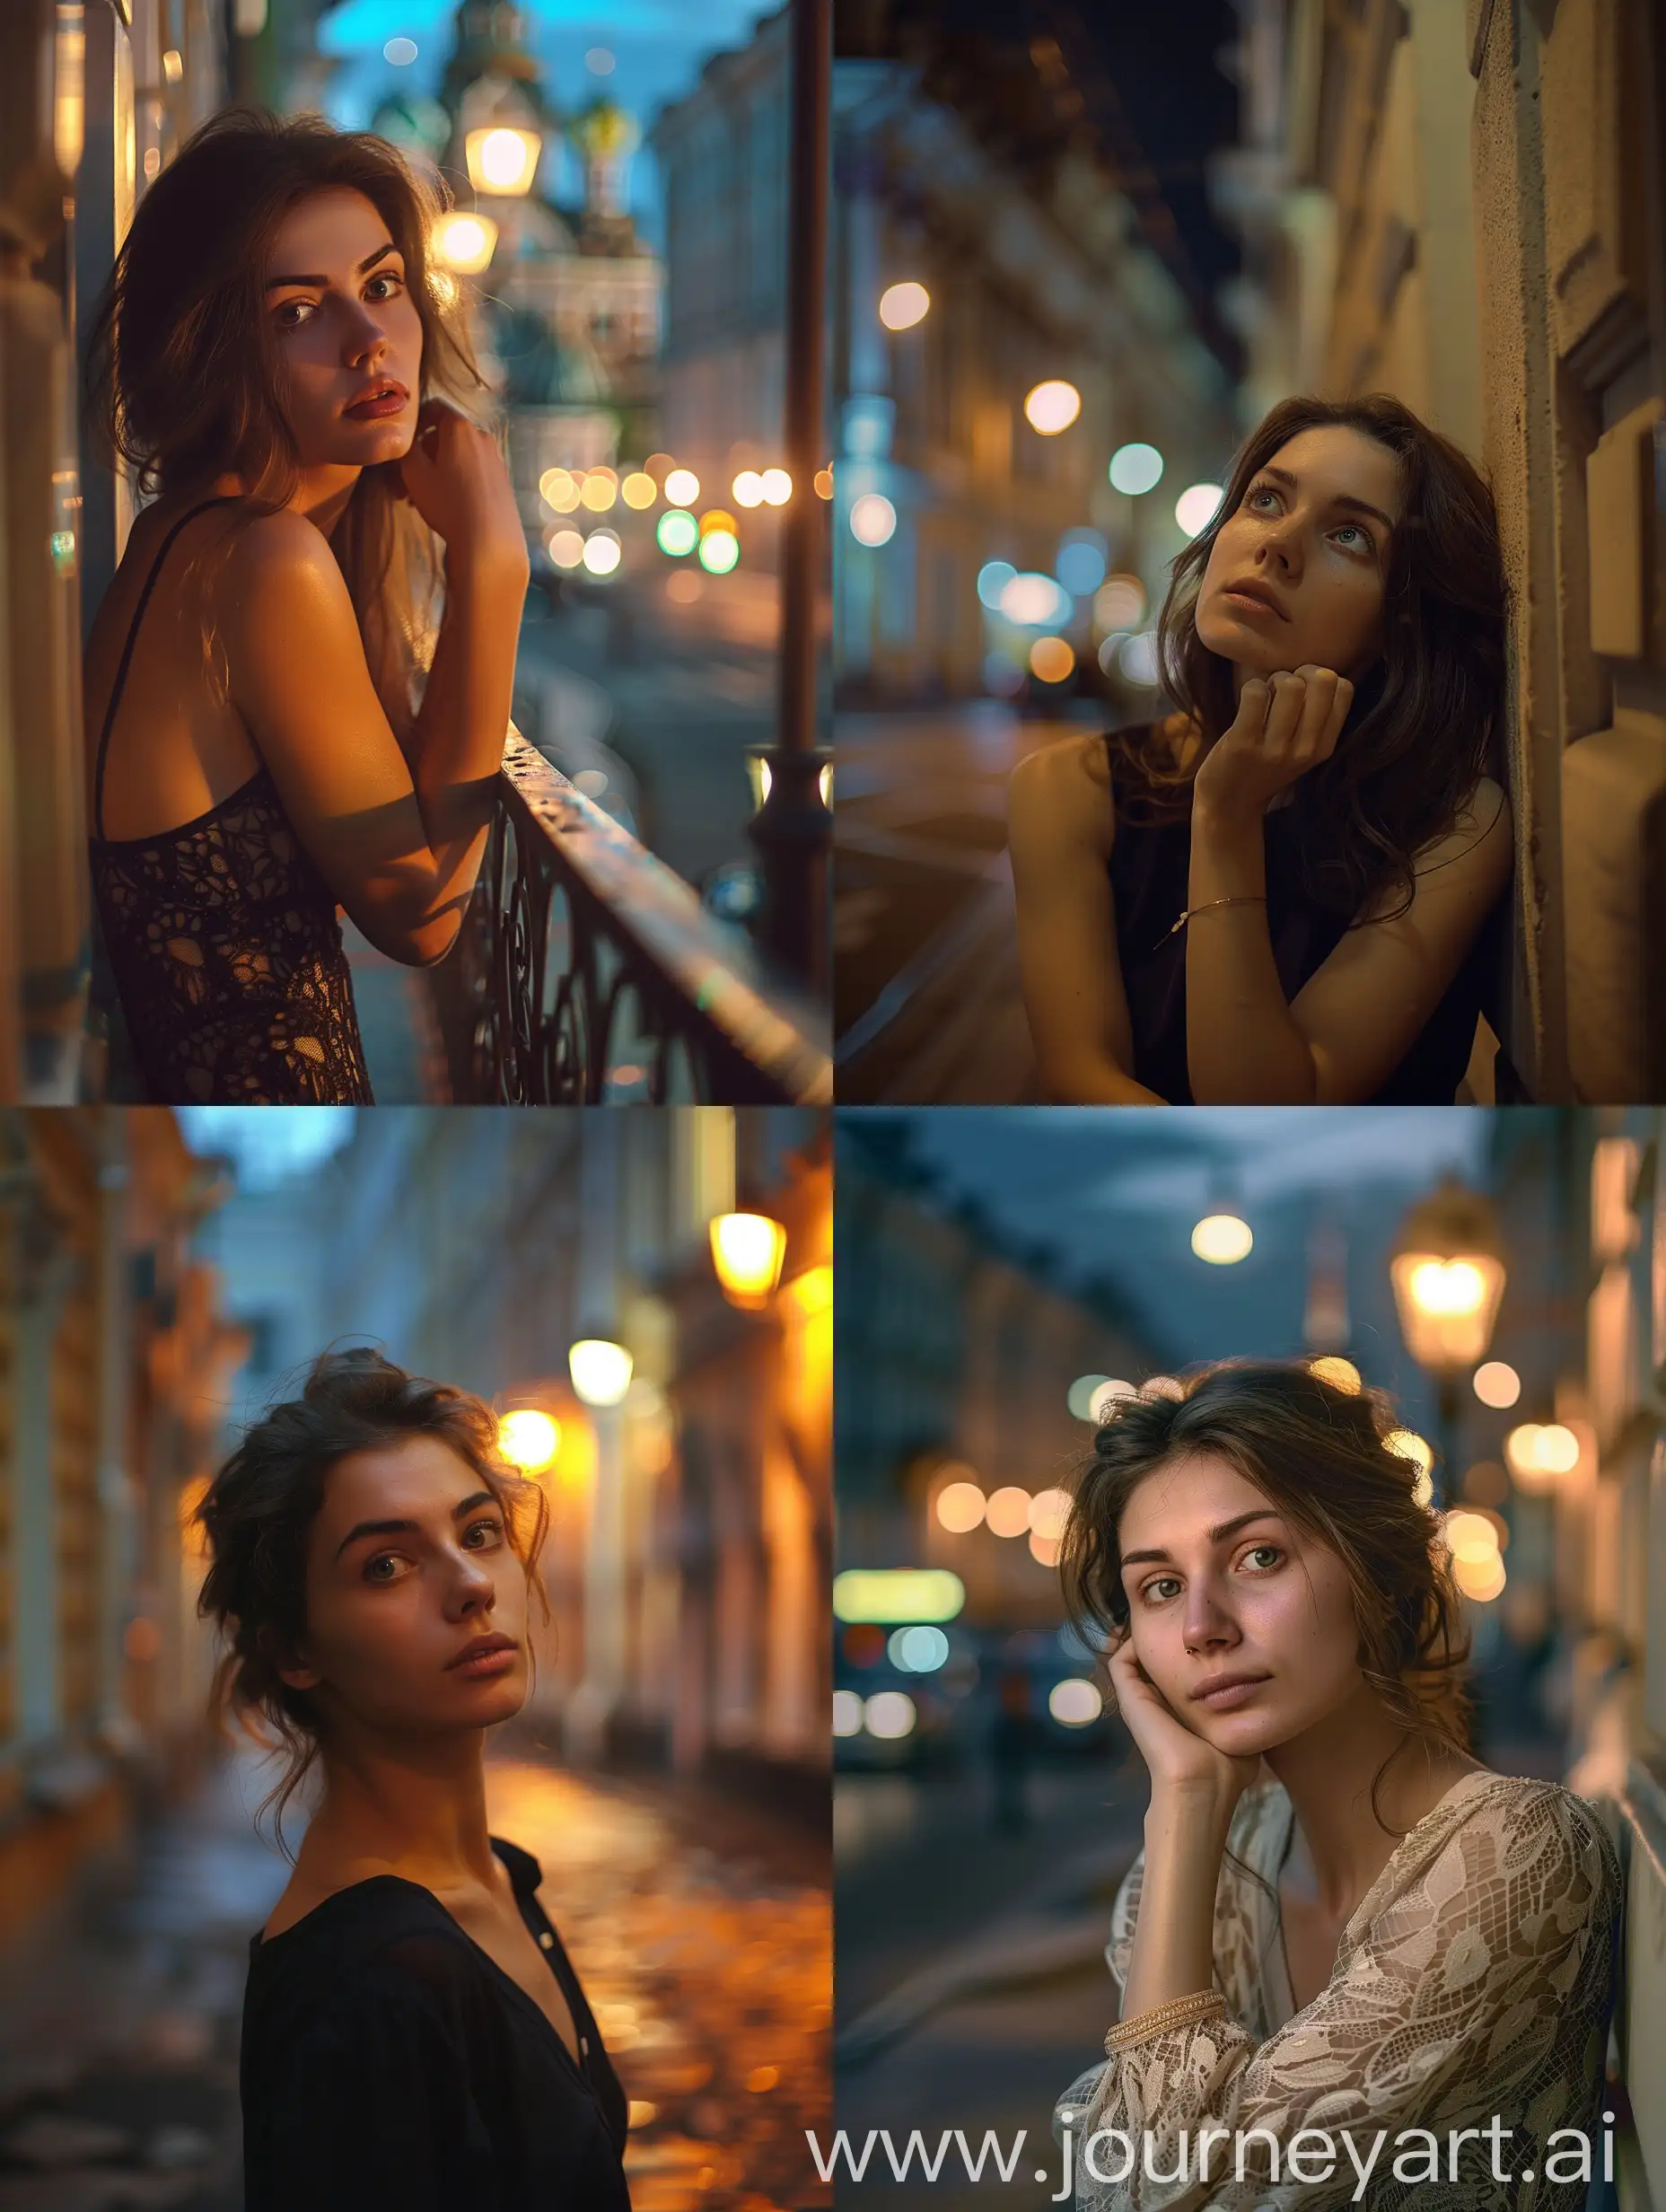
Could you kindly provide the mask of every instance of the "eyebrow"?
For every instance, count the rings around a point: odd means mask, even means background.
[[[1262,1519],[1282,1517],[1271,1509],[1263,1508],[1251,1510],[1212,1528],[1207,1532],[1211,1543],[1219,1543],[1248,1523]],[[1136,1562],[1155,1561],[1172,1563],[1171,1554],[1160,1549],[1122,1554],[1120,1564],[1123,1568]]]
[[[329,279],[322,274],[274,276],[268,278],[264,288],[267,290],[286,286],[309,286],[318,288],[327,288]],[[389,254],[399,250],[394,241],[390,241],[374,251],[358,265],[355,273],[362,276]]]
[[[408,1518],[359,1523],[343,1540],[338,1549],[337,1558],[353,1543],[365,1537],[408,1532],[420,1532],[420,1524]],[[482,1503],[495,1505],[499,1503],[493,1491],[483,1489],[467,1497],[452,1508],[452,1520],[459,1520]]]
[[[1328,504],[1333,506],[1365,514],[1379,521],[1391,532],[1397,526],[1393,519],[1379,508],[1352,495],[1339,494],[1332,496]],[[1297,488],[1298,479],[1292,472],[1266,463],[1256,474],[1259,476],[1271,476],[1293,489]]]

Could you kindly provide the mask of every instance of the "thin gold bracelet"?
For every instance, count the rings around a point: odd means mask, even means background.
[[[1159,2034],[1216,2015],[1225,2016],[1227,2010],[1225,1999],[1218,1991],[1212,1989],[1193,1994],[1144,2011],[1116,2024],[1105,2036],[1104,2046],[1108,2056]]]
[[[1172,926],[1158,943],[1165,943],[1197,915],[1217,908],[1246,903],[1267,904],[1266,894],[1257,895],[1235,895],[1205,902],[1198,907],[1183,911]]]

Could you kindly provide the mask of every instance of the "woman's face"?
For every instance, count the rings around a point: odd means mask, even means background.
[[[488,1725],[518,1713],[528,1692],[527,1576],[521,1559],[509,1544],[503,1510],[471,1467],[437,1437],[415,1435],[347,1454],[332,1468],[309,1538],[303,1664],[282,1671],[291,1687],[315,1691],[327,1712],[337,1703],[362,1727],[381,1734],[425,1734]],[[477,1674],[452,1663],[475,1638],[502,1634],[514,1646],[506,1662]]]
[[[401,458],[410,450],[417,422],[423,347],[422,325],[408,285],[404,260],[374,205],[355,190],[332,189],[314,194],[290,210],[277,233],[267,263],[265,301],[276,338],[286,417],[300,449],[303,468],[366,466]],[[399,388],[388,399],[373,396],[390,383]]]
[[[1223,522],[1210,551],[1196,607],[1196,628],[1204,645],[1250,676],[1318,665],[1357,681],[1381,654],[1382,608],[1390,545],[1401,512],[1400,467],[1397,457],[1377,441],[1346,426],[1325,426],[1306,429],[1285,443],[1250,479],[1239,509]]]
[[[1132,1493],[1122,1514],[1118,1540],[1135,1651],[1145,1672],[1183,1724],[1223,1751],[1246,1757],[1287,1742],[1356,1695],[1363,1681],[1357,1663],[1359,1638],[1346,1574],[1336,1553],[1293,1530],[1265,1495],[1223,1457],[1198,1452],[1147,1476]],[[1198,1687],[1228,1673],[1266,1677],[1230,1708],[1198,1701]]]

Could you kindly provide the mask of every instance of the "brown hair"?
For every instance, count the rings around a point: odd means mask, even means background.
[[[411,1374],[370,1347],[355,1347],[321,1354],[308,1374],[300,1396],[271,1405],[219,1470],[191,1519],[205,1536],[213,1560],[197,1599],[198,1617],[214,1620],[229,1640],[210,1689],[210,1713],[226,1737],[231,1721],[270,1749],[273,1734],[289,1757],[284,1775],[259,1808],[261,1815],[276,1802],[277,1846],[285,1852],[281,1815],[320,1753],[322,1717],[310,1695],[284,1682],[279,1672],[304,1638],[306,1563],[310,1534],[333,1466],[350,1453],[416,1435],[434,1436],[454,1452],[493,1493],[504,1513],[506,1532],[548,1620],[548,1600],[536,1567],[548,1528],[548,1505],[539,1486],[511,1471],[498,1455],[496,1418],[478,1396]]]
[[[1294,786],[1304,895],[1320,907],[1354,917],[1390,886],[1410,905],[1416,852],[1456,827],[1466,797],[1492,764],[1502,718],[1505,656],[1506,585],[1494,501],[1485,480],[1460,449],[1386,393],[1340,401],[1295,396],[1275,406],[1241,447],[1214,521],[1178,556],[1157,631],[1164,689],[1203,738],[1181,768],[1143,725],[1113,738],[1114,751],[1134,770],[1134,802],[1152,821],[1183,818],[1189,806],[1189,785],[1204,753],[1234,720],[1233,665],[1202,643],[1195,617],[1203,576],[1220,529],[1240,508],[1254,478],[1284,445],[1307,429],[1337,425],[1371,438],[1397,456],[1402,474],[1402,517],[1390,538],[1381,659],[1360,680],[1334,754]]]
[[[1207,1452],[1225,1459],[1271,1500],[1294,1528],[1339,1558],[1352,1590],[1361,1673],[1408,1736],[1469,1751],[1469,1703],[1460,1677],[1470,1653],[1457,1590],[1442,1554],[1440,1516],[1416,1497],[1416,1468],[1386,1443],[1400,1425],[1386,1395],[1369,1390],[1351,1392],[1299,1364],[1228,1360],[1206,1366],[1179,1380],[1175,1395],[1147,1393],[1113,1402],[1095,1435],[1092,1458],[1081,1476],[1061,1542],[1058,1564],[1072,1615],[1106,1637],[1130,1626],[1130,1605],[1122,1580],[1118,1530],[1129,1497],[1147,1477],[1187,1454]],[[1386,1766],[1372,1778],[1372,1811]]]
[[[396,147],[373,134],[343,132],[313,113],[285,118],[257,108],[230,108],[206,120],[144,194],[89,331],[83,399],[92,436],[109,464],[127,463],[141,494],[189,495],[233,472],[251,488],[241,519],[284,505],[296,488],[300,457],[284,410],[278,345],[264,304],[263,278],[271,243],[285,215],[302,200],[329,189],[359,191],[376,206],[404,260],[407,286],[423,328],[421,399],[437,398],[484,424],[478,396],[485,391],[455,280],[432,264],[429,240],[450,196],[414,171]],[[434,599],[441,570],[434,538],[404,495],[397,462],[365,467],[332,537],[373,671],[407,686],[432,657]]]

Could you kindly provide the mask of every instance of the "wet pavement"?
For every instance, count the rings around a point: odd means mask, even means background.
[[[811,2165],[803,2129],[828,2130],[832,1938],[824,1842],[692,1785],[581,1777],[522,1753],[493,1757],[487,1768],[491,1827],[534,1853],[545,1872],[541,1897],[580,1974],[633,2109],[626,2164],[636,2212],[796,2212],[832,2202]],[[250,1816],[271,1776],[243,1759],[208,1774],[188,1802],[153,1825],[118,1884],[0,1962],[0,2212],[241,2212],[242,2199],[237,2057],[248,1944],[288,1881],[288,1865],[254,1831]],[[285,1821],[292,1851],[306,1824],[298,1809]]]

